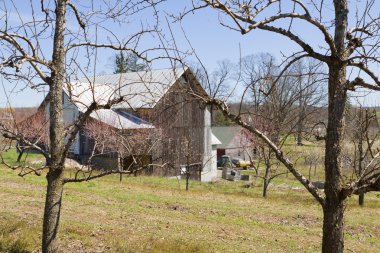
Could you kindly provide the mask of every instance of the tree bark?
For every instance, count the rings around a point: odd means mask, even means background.
[[[359,204],[360,206],[364,206],[364,198],[365,194],[364,193],[360,193],[359,196]]]
[[[300,105],[300,111],[298,116],[297,129],[297,143],[295,143],[299,146],[301,146],[303,145],[302,141],[303,136],[303,132],[305,116],[304,108],[302,108],[306,105],[302,105],[301,107]],[[299,102],[302,103],[302,101]]]
[[[344,215],[345,205],[344,201],[337,202],[331,199],[326,199],[326,204],[323,209],[324,218],[323,223],[323,230],[322,253],[342,253],[344,249]]]
[[[341,167],[341,143],[343,138],[344,122],[344,114],[347,96],[346,90],[344,86],[346,73],[345,68],[341,66],[337,66],[330,66],[329,85],[329,95],[328,122],[325,155],[325,190],[326,200],[324,210],[323,237],[322,248],[322,253],[342,253],[344,248],[343,237],[344,207],[346,202],[341,198],[341,193],[343,185],[343,181]]]
[[[345,200],[341,195],[344,183],[341,168],[341,151],[344,129],[344,115],[347,97],[346,78],[346,66],[343,60],[346,58],[345,38],[347,27],[347,17],[348,11],[347,4],[347,0],[334,0],[335,16],[335,26],[334,43],[337,51],[337,55],[332,56],[329,66],[328,93],[329,95],[328,118],[328,122],[326,138],[325,159],[325,193],[326,197],[323,209],[324,217],[323,228],[322,253],[343,253],[344,247],[344,232],[343,234],[344,221]]]
[[[54,171],[49,171],[47,177],[47,189],[45,205],[43,223],[42,253],[50,253],[57,252],[58,248],[58,232],[59,226],[61,205],[63,188],[63,170],[56,170]]]
[[[266,198],[267,198],[267,190],[268,184],[267,179],[264,179],[263,192],[263,197]]]
[[[305,114],[304,112],[306,106],[303,100],[305,99],[303,95],[302,86],[302,77],[300,76],[298,81],[299,83],[299,106],[298,116],[297,129],[297,144],[298,146],[302,146],[303,145],[302,142],[303,126]]]
[[[301,146],[303,145],[302,140],[302,124],[303,123],[299,122],[297,128],[297,146]]]
[[[19,162],[20,162],[24,152],[24,149],[18,148],[17,147],[19,154],[16,161]]]
[[[265,171],[264,179],[263,188],[263,197],[266,198],[267,196],[267,192],[269,184],[270,171],[270,167],[267,167]]]
[[[49,120],[50,124],[49,128],[50,152],[50,157],[47,162],[49,169],[47,176],[47,188],[43,222],[42,253],[50,253],[57,252],[58,242],[58,235],[62,194],[63,190],[64,156],[64,128],[62,116],[62,94],[65,77],[65,58],[64,37],[66,25],[66,0],[60,0],[56,2],[56,8],[55,12],[56,18],[54,40],[52,61],[51,68],[50,91]]]

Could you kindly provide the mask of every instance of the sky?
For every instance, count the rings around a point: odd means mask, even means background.
[[[216,11],[209,8],[196,11],[185,16],[182,22],[173,22],[173,15],[177,16],[186,9],[191,7],[191,0],[168,0],[157,7],[160,19],[160,27],[165,37],[169,39],[174,36],[176,47],[183,52],[189,52],[194,50],[199,58],[209,71],[215,70],[219,61],[227,59],[236,64],[241,57],[252,54],[264,53],[270,53],[280,59],[285,55],[289,56],[299,49],[292,41],[275,34],[257,30],[245,35],[221,25],[221,21],[231,25],[230,20],[221,15]],[[12,107],[26,107],[39,105],[47,91],[37,92],[25,87],[21,84],[16,85],[1,78],[0,83],[0,107],[8,106],[9,100]],[[127,36],[140,28],[139,24],[152,22],[153,17],[149,11],[144,11],[135,16],[128,24],[105,24],[109,30],[120,37]],[[96,62],[96,69],[91,68],[86,71],[100,74],[113,73],[112,62],[113,53],[108,51],[98,51]],[[323,41],[320,33],[311,27],[300,23],[295,23],[294,26],[299,33],[309,43],[314,46],[323,45]],[[20,16],[27,20],[31,18],[31,10],[30,6],[20,3],[24,1],[16,1],[19,14],[10,7],[8,15],[10,22],[17,23]],[[359,98],[362,104],[378,105],[378,93],[368,95],[365,99]],[[140,49],[152,47],[157,45],[157,38],[147,37],[141,43]],[[45,57],[50,59],[52,39],[47,39],[42,42]],[[152,63],[152,68],[160,68],[171,67],[168,61],[156,61]],[[68,15],[68,29],[76,29],[77,25],[74,15]],[[87,60],[84,54],[78,53],[78,63],[81,67],[87,65]],[[109,35],[100,33],[96,39],[107,41]],[[187,56],[187,60],[191,62],[196,61],[195,56]],[[42,15],[41,11],[36,9],[36,15]],[[37,7],[40,1],[32,0]],[[3,19],[0,20],[0,27],[4,26]],[[361,8],[361,1],[350,1],[358,3]]]

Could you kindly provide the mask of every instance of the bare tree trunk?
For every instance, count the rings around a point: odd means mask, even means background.
[[[343,228],[345,203],[341,196],[341,192],[343,187],[343,179],[341,169],[341,142],[343,138],[344,126],[344,114],[347,96],[346,88],[344,87],[346,74],[345,67],[334,65],[330,66],[329,85],[329,102],[328,115],[329,119],[328,123],[325,153],[325,188],[326,200],[324,208],[323,236],[322,251],[324,253],[342,253],[344,246]]]
[[[23,155],[24,151],[23,149],[19,149],[19,154],[16,161],[19,162],[20,162]]]
[[[190,171],[189,156],[188,154],[186,157],[187,161],[186,168],[186,191],[190,190],[189,189],[189,185]]]
[[[302,146],[302,126],[300,122],[298,123],[297,132],[297,144],[298,146]]]
[[[359,174],[361,174],[363,170],[363,141],[362,137],[360,137],[359,144],[359,163],[358,167]],[[364,193],[360,193],[358,202],[360,206],[364,206]]]
[[[326,197],[323,209],[324,217],[323,228],[322,253],[343,253],[344,247],[344,219],[345,201],[342,197],[342,190],[344,185],[341,167],[341,152],[344,129],[344,115],[347,98],[346,79],[346,64],[341,60],[346,58],[345,35],[346,37],[348,8],[346,0],[334,0],[335,14],[335,27],[334,42],[337,52],[337,56],[331,59],[329,66],[328,92],[329,96],[328,117],[328,123],[326,136],[325,161],[325,193]]]
[[[310,182],[311,180],[311,171],[312,167],[312,163],[310,160],[309,167],[309,171],[308,174],[309,172],[308,178]]]
[[[16,161],[19,162],[21,161],[22,156],[24,152],[24,150],[21,146],[20,148],[20,142],[18,141],[16,145],[16,149],[19,154]],[[23,143],[22,145],[24,146]]]
[[[338,203],[331,199],[326,199],[326,204],[323,210],[324,217],[323,224],[323,230],[322,253],[342,253],[344,249],[344,236],[343,231],[344,223],[343,225],[344,219],[344,213],[345,205],[343,201],[338,202]]]
[[[270,167],[266,167],[264,178],[263,189],[263,197],[266,198],[267,196],[267,191],[269,184],[270,171]]]
[[[364,150],[363,149],[364,136],[367,132],[368,134],[368,128],[363,129],[362,124],[363,120],[362,116],[362,112],[360,112],[360,121],[359,121],[361,126],[360,129],[361,132],[359,136],[358,143],[358,149],[359,155],[358,153],[359,158],[358,165],[358,171],[360,175],[362,174],[363,170],[365,155],[363,154]],[[359,196],[359,201],[358,201],[360,206],[364,206],[364,193],[360,193]],[[367,112],[365,116],[367,120],[368,115]]]
[[[44,214],[43,223],[42,253],[57,252],[58,248],[58,233],[60,217],[61,204],[63,188],[63,174],[62,170],[57,170],[53,171],[49,171],[47,177],[47,189]]]
[[[264,179],[263,192],[263,197],[266,198],[267,198],[267,192],[268,184],[267,179]]]
[[[364,206],[364,198],[365,194],[364,193],[360,193],[359,196],[359,204],[360,206]]]
[[[302,134],[303,128],[304,112],[305,108],[303,107],[305,106],[303,100],[304,99],[302,89],[302,77],[300,76],[298,81],[299,83],[299,93],[300,91],[299,98],[299,109],[298,113],[297,132],[297,144],[298,146],[302,146]]]
[[[58,242],[58,236],[61,202],[63,189],[64,151],[64,131],[62,115],[62,95],[65,73],[65,60],[64,37],[66,25],[66,0],[60,0],[56,2],[56,24],[54,38],[54,42],[52,62],[52,73],[50,83],[50,104],[49,109],[50,121],[50,158],[47,162],[49,169],[47,176],[47,189],[43,225],[42,248],[42,253],[50,253],[57,252]]]
[[[300,112],[299,115],[299,119],[297,125],[297,143],[295,143],[299,146],[302,146],[303,145],[302,141],[303,127],[304,123],[303,120],[304,122],[304,117],[305,117],[303,112]],[[302,108],[299,110],[303,110]]]
[[[188,166],[186,169],[186,191],[190,190],[189,189],[189,182],[190,174],[188,170]]]

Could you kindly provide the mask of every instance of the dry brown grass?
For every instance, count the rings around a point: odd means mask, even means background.
[[[241,184],[224,181],[212,184],[192,182],[189,193],[184,191],[182,181],[180,189],[176,179],[147,177],[127,178],[119,183],[118,177],[111,176],[101,180],[78,184],[71,184],[66,186],[63,199],[62,222],[60,233],[62,252],[318,252],[320,248],[322,220],[320,206],[303,190],[291,190],[285,187],[272,187],[268,200],[261,197],[261,188],[247,189],[240,188]],[[45,186],[44,177],[19,178],[14,172],[0,166],[0,252],[11,252],[10,249],[17,249],[12,252],[31,252],[39,249]],[[346,252],[377,252],[380,247],[379,195],[375,193],[367,196],[365,208],[358,207],[355,200],[351,200],[347,210],[346,225]],[[289,184],[292,179],[282,180],[276,183]]]

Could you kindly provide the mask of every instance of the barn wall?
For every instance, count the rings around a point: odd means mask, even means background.
[[[117,156],[111,157],[113,156],[102,155],[98,155],[100,156],[96,156],[91,159],[91,165],[95,168],[105,170],[114,170],[118,169],[119,163],[118,158]]]
[[[79,115],[80,113],[78,109],[70,100],[69,96],[64,92],[62,94],[62,103],[63,101],[62,108],[62,113],[63,121],[65,125],[65,127],[72,125]],[[80,147],[79,134],[77,134],[75,139],[71,147],[70,148],[70,155],[80,155]],[[50,108],[50,104],[48,104],[45,108],[46,117],[49,118],[50,112],[49,113]],[[67,139],[65,139],[66,143]]]
[[[216,145],[213,145],[212,141],[211,122],[211,116],[210,109],[207,107],[204,111],[204,132],[203,130],[204,136],[204,147],[203,166],[203,170],[201,176],[201,181],[205,181],[206,182],[211,181],[215,178],[217,177],[216,155]]]
[[[176,84],[173,85],[169,91],[161,100],[152,111],[150,116],[150,120],[156,127],[161,129],[162,133],[162,140],[156,148],[153,157],[153,163],[166,164],[165,168],[156,168],[157,174],[165,176],[173,176],[179,174],[181,165],[192,164],[196,163],[203,164],[204,147],[205,115],[205,106],[202,104],[186,91],[189,87],[183,80],[179,80]],[[200,173],[198,171],[193,173]]]
[[[63,118],[65,125],[71,125],[76,120],[79,115],[80,114],[78,109],[70,100],[66,93],[63,93]],[[80,151],[79,134],[77,134],[75,139],[69,151],[75,155],[80,155]]]

